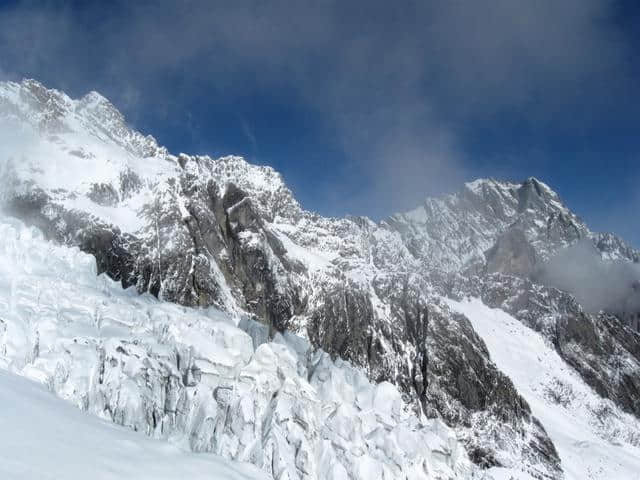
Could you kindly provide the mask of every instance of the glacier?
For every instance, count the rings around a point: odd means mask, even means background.
[[[269,341],[263,327],[246,319],[242,322],[251,335],[238,327],[230,316],[215,309],[193,309],[163,302],[148,294],[140,296],[132,288],[125,290],[104,274],[97,276],[95,258],[76,249],[47,242],[40,232],[11,218],[0,218],[0,368],[39,381],[58,396],[99,417],[196,452],[212,452],[234,460],[253,463],[278,479],[328,478],[343,479],[395,478],[426,479],[469,478],[474,469],[454,433],[442,421],[417,418],[402,400],[399,391],[390,383],[371,384],[361,371],[340,360],[334,362],[325,352],[313,351],[304,339],[285,333]]]
[[[0,369],[0,432],[0,477],[9,480],[85,480],[89,478],[97,480],[114,480],[133,477],[137,480],[170,480],[186,476],[195,480],[268,480],[267,474],[252,466],[226,460],[214,455],[197,455],[165,442],[153,440],[80,411],[69,404],[56,398],[40,384]]]

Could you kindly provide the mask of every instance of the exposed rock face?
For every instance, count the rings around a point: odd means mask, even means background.
[[[631,247],[618,237],[610,233],[599,233],[594,236],[594,240],[597,248],[602,254],[605,259],[618,259],[622,258],[627,259],[635,263],[640,263],[640,252]]]
[[[497,238],[495,245],[486,254],[487,259],[486,268],[487,273],[500,273],[511,274],[523,277],[527,277],[534,272],[536,264],[536,254],[533,248],[522,231],[518,229],[511,229]]]
[[[390,305],[390,321],[377,315],[367,295],[352,286],[327,292],[321,308],[315,311],[307,328],[310,340],[325,350],[363,367],[375,381],[389,381],[400,386],[409,401],[416,399],[428,417],[441,417],[450,425],[455,425],[473,461],[484,467],[510,464],[509,458],[521,458],[540,475],[553,478],[560,474],[559,458],[544,430],[531,415],[529,407],[506,377],[493,366],[485,346],[464,316],[451,313],[436,296],[425,298],[419,279],[396,277],[387,282],[381,282],[376,285],[377,296]],[[528,439],[525,443],[515,441],[512,432],[518,432]]]
[[[637,363],[635,340],[624,339],[628,332],[613,317],[588,317],[561,292],[549,296],[528,280],[491,274],[498,272],[525,277],[560,250],[582,239],[592,242],[604,258],[637,261],[640,255],[615,236],[595,234],[559,200],[558,194],[534,178],[517,184],[483,179],[466,184],[461,192],[438,199],[428,199],[418,208],[377,223],[365,218],[325,218],[302,209],[277,173],[268,167],[252,166],[239,157],[210,158],[205,156],[170,155],[151,138],[128,130],[118,112],[107,101],[93,95],[77,101],[33,83],[4,84],[1,108],[34,132],[35,143],[43,146],[24,161],[8,163],[11,183],[6,204],[12,213],[41,228],[49,238],[75,246],[97,257],[98,269],[124,285],[185,306],[216,306],[239,318],[246,313],[266,325],[271,339],[288,329],[309,339],[313,346],[361,367],[371,380],[393,382],[419,414],[444,419],[464,442],[471,458],[481,466],[522,464],[541,478],[562,478],[558,455],[544,430],[508,378],[494,367],[485,345],[464,316],[452,313],[438,295],[473,295],[511,312],[532,328],[542,331],[541,318],[554,318],[549,334],[566,360],[601,394],[638,415],[640,399],[634,362],[627,379],[617,376],[610,363],[621,356]],[[115,152],[106,175],[89,174],[79,179],[58,179],[37,152],[46,152],[76,166],[100,164],[103,144]],[[178,374],[185,385],[197,383],[198,369]],[[92,133],[91,140],[73,128]],[[527,315],[515,306],[525,302]],[[48,99],[45,106],[37,99],[43,95]],[[55,142],[46,136],[56,131]]]

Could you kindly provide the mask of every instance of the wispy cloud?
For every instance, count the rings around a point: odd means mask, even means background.
[[[524,109],[538,122],[564,111],[563,106],[606,96],[601,87],[612,72],[624,70],[625,47],[609,19],[614,3],[597,0],[497,0],[490,2],[345,2],[325,0],[318,2],[271,1],[223,2],[191,0],[183,2],[119,2],[107,9],[94,6],[59,8],[57,4],[26,2],[5,10],[0,20],[0,58],[7,59],[5,68],[18,72],[45,72],[63,87],[108,90],[114,101],[135,116],[136,108],[147,108],[156,98],[170,98],[173,103],[214,90],[232,97],[254,89],[282,88],[291,92],[291,98],[317,114],[334,130],[347,159],[345,167],[358,174],[360,186],[345,185],[341,201],[354,212],[378,214],[389,208],[410,208],[427,194],[450,188],[473,174],[473,162],[466,154],[460,139],[469,124],[510,109]],[[255,147],[255,135],[242,125],[249,143]]]
[[[640,265],[624,261],[603,261],[590,241],[583,241],[561,252],[550,260],[541,272],[539,278],[542,282],[573,293],[578,301],[589,311],[596,313],[602,310],[618,313],[626,309],[628,314],[640,310],[640,294],[637,290],[637,286],[640,279]]]
[[[248,120],[244,116],[240,115],[239,120],[240,125],[243,135],[245,136],[251,147],[251,152],[254,157],[258,154],[259,150],[258,148],[258,144],[256,136]]]

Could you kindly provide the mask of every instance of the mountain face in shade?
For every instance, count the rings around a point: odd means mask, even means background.
[[[94,255],[98,272],[138,292],[187,307],[220,309],[246,328],[262,330],[267,340],[293,334],[305,339],[310,351],[327,352],[333,360],[349,362],[374,383],[387,382],[399,390],[416,419],[442,419],[455,434],[475,468],[494,470],[517,468],[536,478],[563,478],[567,459],[547,426],[540,422],[519,385],[497,366],[474,322],[457,303],[471,297],[514,318],[535,336],[541,336],[563,363],[602,404],[594,404],[584,424],[599,422],[612,428],[594,431],[599,438],[619,426],[627,433],[619,448],[634,452],[640,443],[640,436],[632,434],[640,416],[640,337],[636,320],[639,290],[634,282],[640,254],[615,235],[596,233],[566,207],[551,188],[533,177],[520,183],[483,179],[465,184],[458,193],[428,200],[413,210],[376,222],[364,217],[327,218],[303,209],[275,170],[232,156],[220,158],[171,154],[156,141],[129,128],[121,114],[105,98],[94,92],[76,101],[29,79],[21,83],[0,83],[0,121],[6,138],[0,144],[3,210],[42,231],[47,239]],[[630,276],[616,286],[616,300],[601,306],[582,306],[580,294],[585,286],[554,274],[554,265],[573,265],[570,254],[577,245],[587,245],[595,268],[624,269]],[[285,478],[320,478],[296,463]],[[549,400],[553,405],[563,387],[548,378]],[[202,381],[181,376],[176,389]],[[360,478],[347,468],[347,478]]]

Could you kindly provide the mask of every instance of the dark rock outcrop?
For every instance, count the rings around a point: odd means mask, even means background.
[[[536,255],[535,250],[529,243],[526,237],[522,231],[514,228],[499,236],[495,244],[486,254],[486,273],[500,273],[511,274],[523,277],[527,277],[534,271],[536,264]]]

